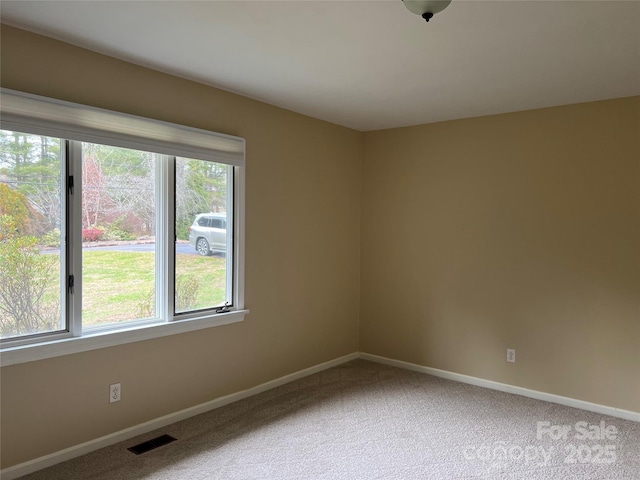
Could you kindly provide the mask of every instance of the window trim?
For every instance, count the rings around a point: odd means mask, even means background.
[[[158,121],[9,90],[1,89],[2,129],[19,130],[25,133],[46,134],[43,128],[58,129],[56,136],[64,142],[66,149],[71,148],[69,140],[88,141],[131,148],[127,141],[114,140],[106,141],[94,124],[80,125],[83,115],[70,131],[63,131],[69,124],[56,125],[44,116],[38,119],[37,104],[41,105],[45,110],[51,107],[66,109],[67,121],[73,113],[88,112],[88,118],[95,114],[101,115],[101,120],[110,119],[115,122],[123,119],[144,126],[147,122],[150,132],[155,132],[157,127],[164,132],[192,132],[199,143],[197,147],[203,151],[202,141],[211,140],[208,156],[202,160],[226,163],[233,171],[233,235],[231,244],[233,251],[233,267],[230,272],[232,285],[232,307],[230,312],[217,313],[213,310],[189,312],[174,314],[172,300],[167,312],[157,311],[162,322],[131,321],[108,330],[103,329],[83,331],[80,318],[74,311],[81,308],[81,295],[69,295],[67,307],[68,330],[39,334],[22,338],[18,337],[0,348],[0,367],[34,361],[193,331],[240,322],[249,311],[244,307],[245,169],[245,139]],[[166,265],[176,260],[168,253],[173,243],[173,228],[164,228],[167,237],[163,243],[165,247],[161,253]],[[64,269],[72,273],[77,262],[81,262],[82,250],[75,250],[66,260]],[[67,209],[67,222],[73,222],[81,195],[73,195]],[[162,280],[161,289],[157,289],[158,296],[166,292],[169,299],[174,298],[174,282]],[[175,199],[163,196],[164,207],[173,211]],[[91,130],[91,138],[77,136],[77,131],[82,129]],[[168,155],[175,156],[175,152],[185,152],[185,145],[179,145]],[[170,146],[160,152],[158,147],[150,151],[167,156]],[[28,111],[20,112],[20,106],[23,99],[29,107]],[[65,228],[71,232],[80,230],[67,223]],[[161,168],[168,170],[170,162],[161,162]],[[138,149],[145,148],[145,143],[132,146]],[[26,117],[27,123],[17,124],[16,119],[23,123]],[[67,172],[66,178],[76,172]],[[162,175],[172,174],[163,170]]]
[[[5,348],[0,351],[0,367],[30,362],[98,349],[142,341],[219,326],[241,322],[250,310],[240,309],[227,313],[202,316],[177,320],[158,324],[133,326],[116,330],[86,334],[80,337],[70,337]]]

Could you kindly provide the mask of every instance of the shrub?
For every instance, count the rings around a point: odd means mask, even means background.
[[[137,305],[137,318],[148,318],[153,316],[155,312],[154,306],[155,302],[155,288],[151,288],[143,298],[138,300]]]
[[[59,229],[55,229],[50,231],[43,235],[41,239],[41,244],[45,246],[52,247],[60,247],[60,237],[61,233]]]
[[[48,286],[56,280],[57,256],[41,255],[37,237],[20,235],[14,219],[8,215],[1,215],[0,220],[0,333],[4,337],[50,331],[59,328],[60,323],[59,310],[59,301],[44,301],[43,296]]]
[[[198,291],[200,287],[199,281],[191,275],[179,275],[176,280],[175,290],[176,292],[176,303],[175,307],[176,311],[182,311],[191,309],[196,306]]]
[[[185,311],[196,308],[197,303],[197,298],[200,286],[200,282],[196,278],[191,275],[178,275],[176,280],[175,291],[176,296],[175,307],[176,311]],[[138,318],[150,317],[154,315],[155,289],[150,289],[144,297],[137,301],[137,310]]]
[[[134,240],[136,237],[129,232],[121,228],[115,224],[110,224],[105,227],[104,230],[102,239],[106,240],[115,241]]]
[[[178,240],[189,240],[190,228],[192,224],[192,221],[178,221],[176,224],[176,235]]]
[[[104,234],[103,230],[96,228],[90,228],[84,229],[83,227],[82,232],[82,242],[93,242],[101,240]]]
[[[11,216],[13,228],[21,234],[27,234],[31,233],[30,228],[29,207],[29,203],[25,195],[20,192],[13,190],[6,184],[0,182],[0,215]]]

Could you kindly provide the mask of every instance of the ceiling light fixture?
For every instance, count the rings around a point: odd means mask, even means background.
[[[451,0],[402,0],[407,9],[413,13],[420,15],[428,22],[435,14],[445,9],[451,2]]]

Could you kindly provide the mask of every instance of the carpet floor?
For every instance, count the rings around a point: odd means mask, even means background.
[[[356,360],[146,434],[29,475],[22,478],[33,480],[66,480],[81,479],[104,480],[135,479],[165,480],[236,479],[275,480],[350,479],[417,479],[454,480],[458,479],[517,480],[640,480],[640,423],[615,418],[360,360]],[[136,456],[126,448],[163,434],[174,436],[177,441]]]

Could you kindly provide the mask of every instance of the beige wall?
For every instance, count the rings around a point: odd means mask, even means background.
[[[640,412],[640,101],[638,97],[366,133],[363,192],[360,346],[361,351],[546,392]],[[506,364],[506,348],[516,348],[517,364]]]
[[[362,134],[215,89],[133,65],[3,25],[1,86],[245,137],[247,141],[246,303],[251,313],[243,323],[4,368],[1,372],[2,469],[355,351],[361,351],[640,412],[639,127],[640,97]],[[123,383],[123,401],[106,404],[107,385],[118,381]],[[517,364],[505,364],[505,349],[517,348]]]
[[[358,350],[359,247],[362,134],[206,86],[169,76],[9,27],[2,26],[2,86],[44,95],[240,136],[247,140],[246,199],[246,303],[251,312],[243,323],[3,368],[1,372],[2,438],[2,468],[7,467],[216,398]],[[109,383],[123,382],[123,400],[115,405],[107,402]]]

